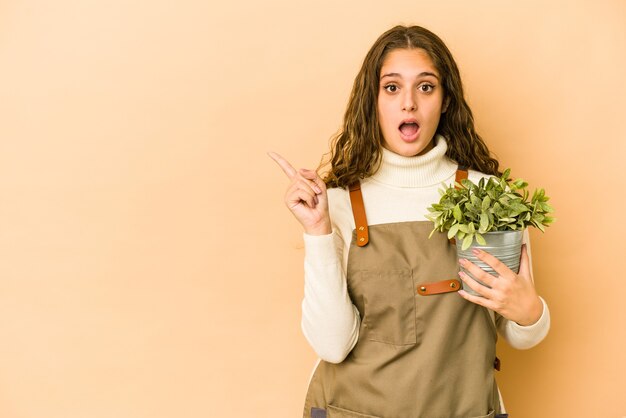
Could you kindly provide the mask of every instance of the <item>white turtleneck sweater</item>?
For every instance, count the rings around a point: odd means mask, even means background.
[[[305,252],[305,276],[304,297],[302,305],[302,330],[309,343],[322,360],[334,363],[342,362],[357,342],[361,317],[348,295],[346,274],[349,249],[353,231],[355,227],[348,190],[340,188],[328,189],[329,210],[332,223],[332,234],[318,236],[304,234]],[[372,176],[361,181],[361,186],[368,225],[415,221],[425,221],[428,207],[440,199],[439,191],[443,183],[450,184],[454,182],[457,164],[445,156],[447,145],[444,137],[438,136],[434,148],[422,156],[404,157],[383,148],[381,168]],[[543,300],[543,315],[535,324],[523,327],[496,314],[498,331],[511,346],[520,349],[529,348],[539,343],[546,336],[550,326],[550,317],[547,305]],[[470,170],[469,179],[477,183],[485,174]],[[524,241],[528,243],[528,235],[525,231]]]

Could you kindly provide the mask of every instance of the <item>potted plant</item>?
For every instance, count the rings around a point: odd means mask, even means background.
[[[547,202],[549,198],[542,189],[535,190],[530,200],[526,182],[521,179],[513,180],[509,179],[510,169],[506,169],[501,177],[483,178],[476,184],[466,179],[440,190],[441,200],[428,208],[429,213],[426,217],[435,224],[430,236],[436,231],[446,232],[449,239],[456,239],[457,257],[467,259],[490,273],[494,273],[493,269],[473,255],[472,248],[477,247],[489,252],[517,273],[519,267],[523,230],[529,226],[536,227],[543,232],[555,219],[549,215],[554,210]],[[469,293],[476,294],[473,290],[464,284],[464,289]]]

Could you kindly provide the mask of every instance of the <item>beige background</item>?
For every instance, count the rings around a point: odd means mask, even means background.
[[[275,149],[297,165],[314,167],[328,147],[328,138],[339,127],[352,81],[369,46],[381,32],[398,23],[422,24],[442,36],[458,60],[479,130],[505,167],[513,167],[513,174],[548,190],[559,220],[545,235],[532,232],[536,286],[551,305],[553,327],[544,344],[523,353],[499,346],[504,370],[497,375],[513,417],[626,417],[626,312],[623,289],[624,183],[620,177],[625,151],[626,4],[620,0],[564,2],[516,1],[317,1],[209,2],[57,0],[53,1],[0,1],[0,416],[4,418],[189,417],[299,417],[307,380],[316,359],[299,330],[303,254],[300,228],[281,202],[287,181],[264,153]]]

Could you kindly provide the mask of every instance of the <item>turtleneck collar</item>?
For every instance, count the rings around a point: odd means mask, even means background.
[[[457,171],[457,164],[445,156],[447,145],[445,138],[439,135],[432,139],[436,144],[430,151],[423,155],[411,157],[405,157],[394,153],[384,148],[382,150],[382,162],[379,170],[370,178],[378,182],[398,187],[425,187],[439,184],[452,176]]]

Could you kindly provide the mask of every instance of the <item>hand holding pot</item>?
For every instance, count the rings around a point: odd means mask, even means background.
[[[522,247],[519,271],[518,275],[492,255],[479,249],[473,249],[474,255],[479,259],[490,266],[498,273],[498,277],[493,276],[468,260],[460,259],[459,262],[470,274],[487,286],[482,285],[464,272],[459,272],[459,276],[467,285],[481,296],[474,296],[462,290],[458,292],[462,297],[471,302],[478,304],[494,311],[506,318],[524,326],[528,326],[537,322],[543,313],[543,304],[537,294],[530,274],[529,261],[525,243]]]
[[[279,165],[290,180],[290,184],[285,195],[285,203],[290,210],[303,227],[306,233],[310,235],[323,235],[330,234],[332,230],[329,213],[326,187],[324,182],[317,174],[315,170],[303,169],[296,170],[288,161],[276,153],[271,152],[267,154]]]

